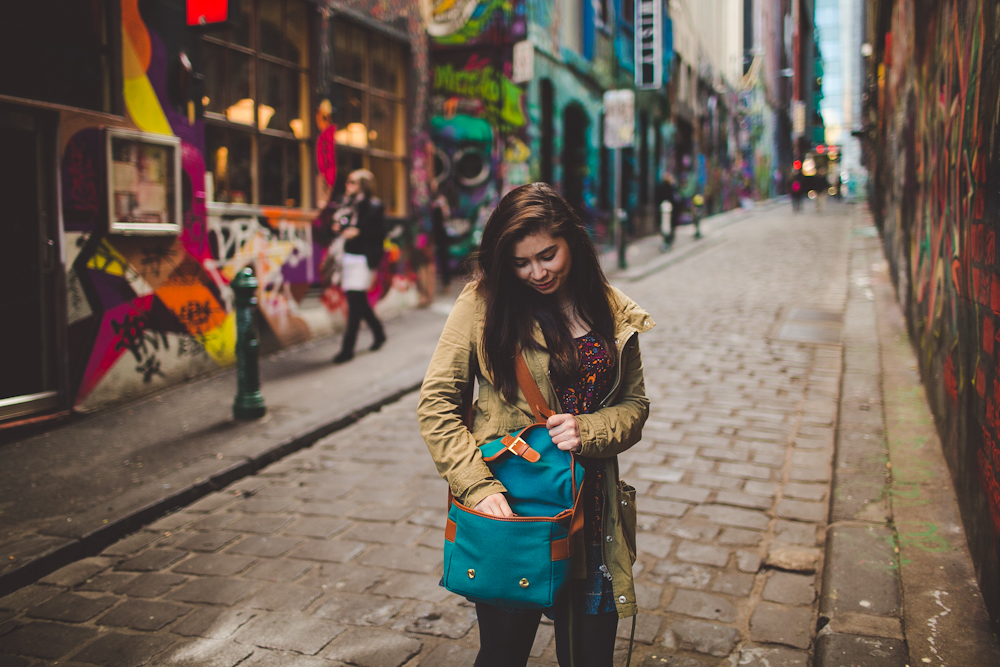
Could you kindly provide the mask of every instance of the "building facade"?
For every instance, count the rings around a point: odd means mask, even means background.
[[[862,163],[860,138],[851,134],[861,129],[861,107],[864,79],[862,50],[865,4],[860,0],[816,0],[816,23],[823,62],[823,72],[821,112],[824,122],[826,144],[840,147],[840,175],[849,198],[864,198],[867,173]]]
[[[608,90],[634,87],[633,57],[635,4],[624,0],[596,2],[578,0],[493,2],[489,0],[425,1],[421,3],[429,38],[431,79],[428,130],[430,190],[447,201],[447,226],[454,262],[461,262],[476,246],[487,217],[501,196],[518,185],[539,181],[554,185],[584,218],[599,243],[608,242],[613,190],[612,157],[603,146],[603,93]],[[669,115],[666,85],[657,91],[641,92],[637,100],[636,147],[625,150],[622,202],[629,212],[632,234],[649,233],[662,144],[658,131]],[[669,14],[662,4],[665,21],[665,84],[669,79]]]
[[[603,94],[610,89],[635,88],[635,56],[637,12],[659,12],[660,73],[650,89],[635,91],[635,145],[622,150],[621,200],[628,238],[659,232],[661,182],[672,177],[682,198],[704,195],[708,214],[772,195],[781,181],[772,177],[788,134],[781,81],[781,23],[794,0],[741,0],[333,0],[95,0],[67,10],[53,0],[39,0],[10,10],[19,31],[0,44],[7,61],[29,63],[0,72],[0,140],[5,156],[7,217],[18,220],[3,267],[8,284],[26,285],[5,304],[16,317],[3,318],[5,374],[0,379],[0,422],[102,408],[234,363],[236,327],[231,280],[247,266],[257,275],[262,349],[273,350],[337,331],[344,321],[345,301],[338,288],[323,286],[320,273],[327,250],[319,214],[342,190],[347,173],[362,167],[373,172],[390,221],[386,253],[369,297],[384,312],[416,305],[414,268],[440,220],[454,269],[462,269],[499,197],[520,184],[548,181],[581,213],[598,244],[610,243],[614,185],[614,152],[604,147]],[[224,20],[195,11],[199,6],[222,12]]]
[[[69,410],[86,411],[147,393],[234,362],[235,328],[231,279],[247,265],[257,273],[262,346],[272,350],[336,330],[345,315],[341,292],[319,285],[319,267],[327,250],[316,234],[319,208],[340,190],[348,170],[364,166],[374,173],[393,228],[371,297],[381,308],[402,307],[415,298],[405,252],[412,210],[422,203],[409,178],[414,152],[412,124],[421,125],[427,82],[425,34],[419,12],[407,2],[318,3],[310,0],[247,0],[219,3],[234,11],[226,23],[200,25],[183,0],[98,0],[71,6],[44,0],[15,8],[10,20],[20,28],[0,48],[11,61],[30,63],[24,68],[6,68],[0,79],[0,138],[9,178],[4,179],[6,215],[19,232],[9,245],[5,279],[28,286],[7,307],[5,321],[0,420]]]

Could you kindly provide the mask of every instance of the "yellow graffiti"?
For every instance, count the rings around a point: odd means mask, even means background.
[[[198,337],[207,352],[219,366],[227,366],[235,363],[236,330],[235,317],[235,311],[231,311],[220,326],[203,334]]]
[[[137,62],[140,72],[131,74],[126,70],[125,74],[126,78],[131,78],[140,74],[145,74],[151,60],[151,40],[147,29],[142,19],[138,6],[138,0],[122,0],[121,6],[122,16],[122,25],[124,36],[129,38],[137,58]]]
[[[109,243],[107,239],[103,239],[87,263],[87,268],[103,272],[113,276],[126,277],[130,272],[130,267],[127,261],[123,255]]]
[[[523,163],[527,162],[531,154],[530,148],[522,141],[516,137],[511,137],[508,141],[505,151],[505,162],[509,164],[512,163]]]
[[[151,45],[148,31],[140,16],[137,4],[138,0],[122,0],[122,55],[124,82],[123,87],[124,98],[131,118],[141,130],[165,134],[173,134],[172,130],[147,75],[147,71],[151,58]]]

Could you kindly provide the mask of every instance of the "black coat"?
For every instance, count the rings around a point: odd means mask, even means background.
[[[377,198],[366,198],[357,203],[358,216],[357,225],[360,234],[356,237],[345,241],[344,246],[344,251],[351,254],[364,255],[367,259],[369,268],[373,270],[378,266],[384,253],[384,243],[386,236],[384,216],[384,204]]]

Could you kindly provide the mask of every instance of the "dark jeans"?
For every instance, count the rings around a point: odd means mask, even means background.
[[[353,354],[360,325],[362,318],[367,323],[377,342],[385,338],[383,327],[371,307],[366,293],[361,291],[346,291],[345,295],[348,302],[348,313],[347,324],[342,343],[342,351]]]
[[[477,604],[481,648],[474,667],[523,667],[527,662],[543,610],[528,610],[513,614],[493,605]],[[612,667],[618,620],[616,612],[594,615],[573,612],[574,663],[571,667]],[[554,620],[557,658],[560,667],[570,667],[569,646],[569,626],[568,601],[564,600],[555,607]]]

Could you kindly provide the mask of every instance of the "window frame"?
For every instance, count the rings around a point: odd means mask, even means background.
[[[253,100],[253,121],[249,124],[232,121],[222,112],[203,110],[203,118],[206,128],[213,127],[250,136],[251,144],[250,174],[251,190],[247,202],[228,202],[214,200],[208,203],[214,205],[243,205],[303,209],[314,209],[316,196],[314,185],[316,171],[313,158],[315,139],[311,110],[315,105],[313,90],[317,66],[315,51],[315,5],[307,0],[280,0],[282,15],[282,37],[287,36],[286,27],[289,4],[299,4],[305,15],[304,42],[298,45],[306,61],[305,65],[263,52],[261,29],[262,18],[261,3],[267,0],[248,0],[250,26],[247,47],[216,33],[201,35],[202,43],[223,49],[226,55],[222,85],[224,90],[230,83],[230,54],[235,52],[250,57],[249,98]],[[261,96],[264,89],[265,63],[276,65],[294,71],[299,80],[296,89],[299,106],[297,115],[292,115],[290,109],[288,119],[302,119],[303,135],[297,138],[291,129],[259,128],[259,106],[265,103]],[[281,178],[286,198],[282,203],[265,203],[261,201],[263,176],[261,143],[262,138],[271,138],[295,144],[297,148],[299,188],[297,205],[288,206],[288,182],[297,174],[283,161]],[[206,147],[206,173],[214,173]],[[236,101],[224,100],[231,105]]]
[[[360,93],[362,102],[361,121],[367,129],[372,130],[371,120],[372,96],[400,109],[395,121],[395,141],[398,152],[374,147],[369,142],[363,147],[337,141],[338,163],[341,157],[348,155],[361,156],[361,168],[372,170],[372,158],[390,161],[395,173],[394,190],[395,208],[389,209],[387,203],[386,216],[403,219],[410,214],[410,186],[408,174],[410,162],[409,129],[411,120],[411,89],[413,81],[409,73],[412,57],[409,43],[393,32],[379,30],[346,14],[338,13],[331,22],[330,32],[333,40],[334,66],[329,78],[336,92],[333,99],[335,107],[345,104],[345,96],[339,92],[342,87]],[[374,63],[371,45],[372,37],[377,37],[398,51],[401,79],[395,93],[376,86],[371,82],[371,68]],[[340,38],[339,26],[346,26],[363,34],[363,69],[361,82],[339,74],[337,69],[336,40]],[[342,194],[347,174],[338,169],[337,180],[332,189],[331,196]],[[386,183],[377,182],[377,193],[385,201]],[[346,129],[338,126],[338,130]]]

